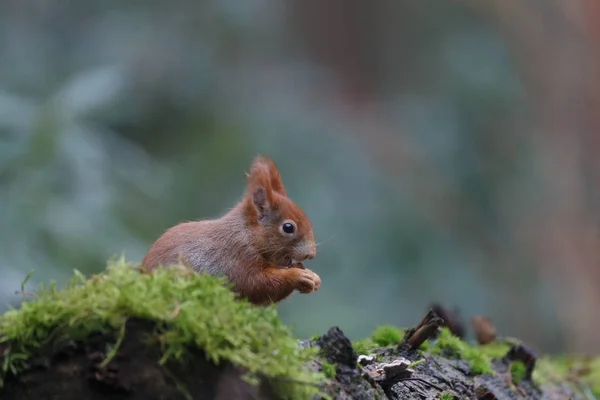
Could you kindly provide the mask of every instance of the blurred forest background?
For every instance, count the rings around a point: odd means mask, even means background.
[[[20,283],[30,270],[35,271],[30,284],[65,281],[75,268],[87,274],[101,272],[110,256],[121,255],[138,263],[154,240],[167,228],[183,220],[217,217],[236,202],[244,190],[244,173],[255,153],[269,154],[278,163],[291,198],[307,212],[321,246],[310,266],[324,279],[320,292],[306,296],[296,295],[278,306],[281,316],[303,338],[338,325],[353,339],[366,335],[378,324],[415,325],[433,300],[458,309],[464,321],[473,314],[489,315],[502,334],[522,337],[539,350],[597,353],[600,349],[600,186],[600,3],[596,0],[492,0],[370,1],[348,0],[267,0],[92,1],[0,1],[0,304],[18,304]]]

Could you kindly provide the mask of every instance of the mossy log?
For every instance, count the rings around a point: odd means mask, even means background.
[[[192,273],[183,268],[160,269],[150,274],[143,274],[121,260],[111,265],[105,273],[87,278],[78,273],[65,289],[59,290],[53,285],[27,294],[30,298],[17,310],[11,310],[0,317],[0,399],[78,399],[317,399],[321,398],[344,399],[549,399],[589,400],[600,394],[600,364],[598,360],[537,358],[528,348],[517,341],[498,340],[486,345],[467,344],[457,336],[448,320],[431,311],[416,328],[404,331],[391,326],[377,327],[370,338],[352,343],[337,326],[321,336],[308,340],[297,340],[277,317],[274,307],[258,308],[236,298],[220,279]]]
[[[184,363],[170,361],[162,365],[158,362],[161,356],[160,346],[148,345],[145,341],[156,329],[150,321],[129,319],[124,337],[115,355],[109,363],[102,365],[107,356],[107,350],[118,340],[116,335],[96,333],[83,340],[68,340],[45,349],[32,357],[29,367],[18,375],[7,375],[4,388],[0,390],[0,400],[49,399],[79,400],[86,399],[149,399],[252,399],[256,398],[273,399],[278,398],[267,385],[255,387],[242,379],[242,371],[225,361],[218,366],[208,360],[201,351],[193,351]]]

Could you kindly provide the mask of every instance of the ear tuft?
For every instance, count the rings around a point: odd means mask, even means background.
[[[252,165],[249,173],[246,174],[247,180],[247,184],[248,188],[252,190],[259,187],[263,187],[268,193],[269,196],[272,189],[268,166],[260,162],[255,161]]]
[[[267,171],[269,176],[269,183],[272,190],[286,196],[286,191],[283,185],[279,171],[276,165],[272,159],[268,157],[260,155],[257,155],[253,162],[252,169],[262,169]]]

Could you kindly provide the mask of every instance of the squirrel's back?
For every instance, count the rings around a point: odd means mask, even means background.
[[[235,209],[217,220],[208,220],[184,222],[170,228],[157,240],[142,261],[143,268],[152,269],[160,265],[166,266],[183,262],[198,272],[205,272],[212,274],[228,273],[239,268],[241,264],[251,264],[255,260],[257,252],[253,244],[250,233]]]

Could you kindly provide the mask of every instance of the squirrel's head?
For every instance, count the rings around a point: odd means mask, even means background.
[[[259,249],[262,255],[280,267],[287,267],[295,261],[299,262],[316,257],[316,245],[311,224],[306,216],[298,206],[288,198],[277,167],[271,159],[257,155],[247,176],[247,188],[244,205],[247,225],[254,231],[253,239],[255,244]]]

